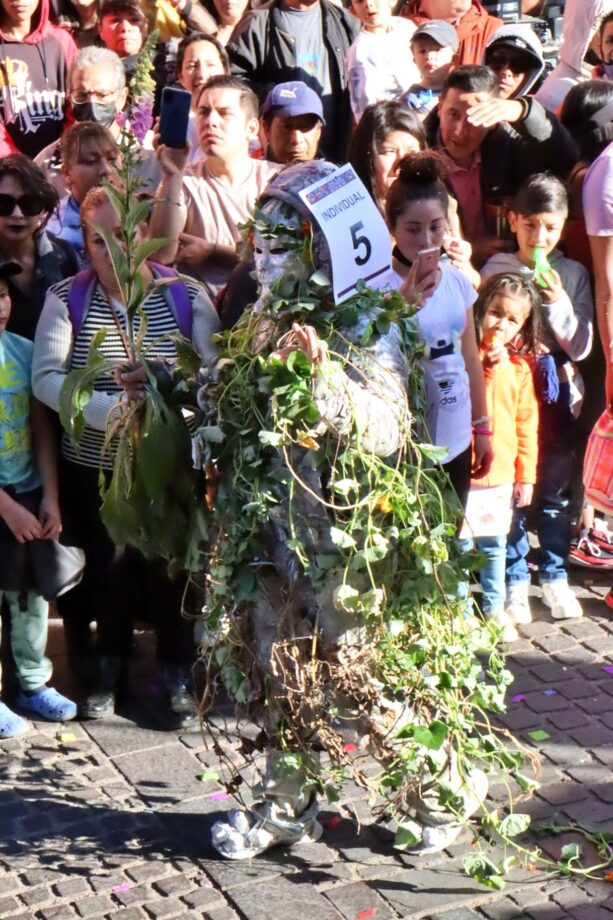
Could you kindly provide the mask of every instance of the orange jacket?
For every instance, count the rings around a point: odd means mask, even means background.
[[[461,18],[456,26],[459,42],[457,65],[474,64],[482,64],[486,43],[495,31],[504,24],[503,20],[488,14],[484,7],[476,0],[472,0],[472,6]],[[419,25],[428,20],[428,17],[420,13],[421,0],[409,0],[402,9],[401,15],[412,20]]]
[[[491,469],[486,477],[473,481],[473,485],[480,487],[505,485],[517,482],[529,484],[535,484],[538,453],[538,407],[531,367],[527,359],[520,356],[511,356],[508,360],[491,367],[484,367],[487,402],[493,433],[492,445],[494,454]]]

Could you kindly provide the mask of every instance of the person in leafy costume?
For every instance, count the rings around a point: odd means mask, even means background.
[[[471,617],[456,587],[465,576],[453,555],[458,506],[446,476],[428,461],[439,459],[436,447],[418,442],[422,404],[421,348],[412,309],[397,292],[377,292],[360,285],[356,295],[336,308],[330,296],[330,258],[325,239],[299,197],[299,191],[330,174],[335,168],[324,160],[290,166],[273,179],[262,196],[246,236],[254,255],[260,293],[257,302],[221,340],[219,360],[197,398],[205,418],[197,434],[202,464],[210,473],[211,543],[202,653],[210,674],[201,710],[206,713],[220,684],[259,733],[242,740],[242,750],[264,768],[247,811],[234,810],[213,826],[213,844],[224,858],[247,859],[278,843],[294,843],[319,836],[317,793],[333,797],[338,780],[347,773],[379,796],[379,805],[397,825],[396,847],[429,853],[448,845],[487,795],[487,776],[475,763],[498,772],[520,767],[521,755],[505,751],[489,723],[486,710],[501,711],[509,675],[495,649],[497,635]],[[367,775],[363,765],[367,752],[380,764],[376,775]],[[238,790],[243,779],[237,775],[227,788]],[[486,668],[475,656],[489,652]]]

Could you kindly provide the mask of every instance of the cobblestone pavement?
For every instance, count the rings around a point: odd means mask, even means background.
[[[202,774],[224,773],[199,731],[183,734],[162,731],[156,721],[157,684],[150,655],[136,668],[133,682],[138,701],[134,708],[106,722],[55,726],[40,722],[24,738],[0,743],[0,920],[168,920],[352,920],[432,917],[438,920],[504,920],[508,918],[613,920],[613,889],[606,882],[576,882],[524,870],[515,874],[503,893],[478,887],[461,871],[461,855],[467,850],[468,838],[447,852],[422,861],[393,854],[390,830],[368,824],[366,803],[354,789],[338,807],[323,810],[324,836],[318,843],[289,850],[280,849],[244,865],[217,860],[208,840],[211,821],[231,803],[220,799],[218,782]],[[581,620],[552,623],[540,603],[535,604],[536,621],[521,630],[522,639],[512,647],[508,664],[517,677],[510,693],[524,698],[510,703],[506,723],[523,741],[538,749],[543,761],[542,786],[535,798],[520,808],[538,818],[569,820],[613,831],[613,674],[603,669],[613,664],[613,619],[600,598],[607,587],[599,576],[577,588],[587,615]],[[70,691],[60,630],[56,622],[51,645],[56,666],[55,685]],[[540,841],[545,850],[554,854],[569,837]],[[527,734],[540,728],[550,736],[537,744]]]

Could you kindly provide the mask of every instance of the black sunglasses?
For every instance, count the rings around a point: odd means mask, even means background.
[[[530,64],[528,63],[527,59],[520,56],[507,54],[503,52],[494,52],[487,59],[487,65],[492,69],[497,71],[507,68],[511,70],[513,74],[517,75],[522,73],[526,73],[530,68]]]
[[[11,216],[14,212],[16,206],[18,206],[24,216],[29,217],[35,216],[39,214],[43,211],[44,205],[43,199],[36,193],[27,193],[18,197],[8,194],[0,193],[0,217],[6,217]]]

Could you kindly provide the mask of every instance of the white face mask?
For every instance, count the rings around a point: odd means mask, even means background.
[[[255,268],[258,282],[262,289],[269,289],[283,274],[292,270],[292,262],[297,262],[296,253],[287,247],[287,243],[296,242],[282,235],[274,239],[262,238],[256,230],[253,241]]]
[[[609,63],[603,63],[602,68],[603,66],[603,70],[605,77],[609,80],[613,80],[613,62]]]

